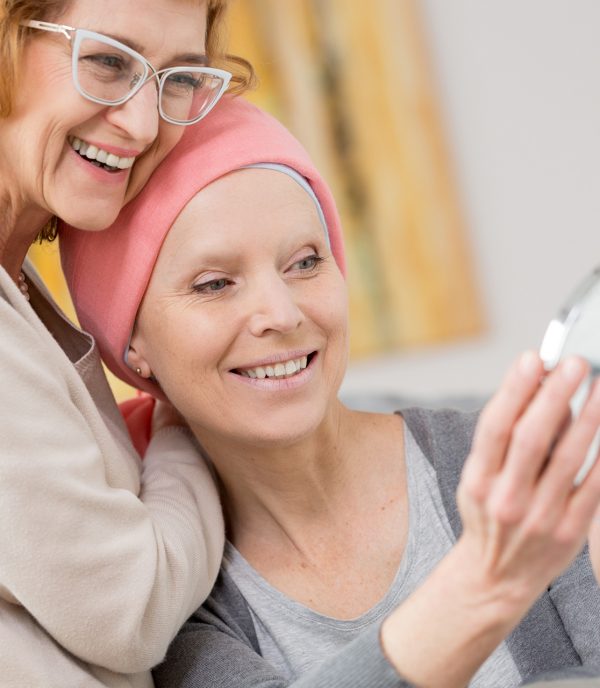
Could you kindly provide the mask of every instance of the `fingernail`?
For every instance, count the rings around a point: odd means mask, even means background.
[[[530,349],[522,354],[519,361],[519,371],[524,375],[528,377],[539,374],[539,364],[540,360],[538,354]]]
[[[571,380],[575,380],[580,378],[584,372],[585,364],[583,360],[577,357],[568,357],[564,362],[562,366],[562,373],[566,379]]]

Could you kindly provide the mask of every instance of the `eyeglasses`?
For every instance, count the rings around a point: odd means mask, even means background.
[[[158,106],[160,117],[173,124],[186,125],[196,123],[209,113],[226,90],[232,75],[227,71],[206,67],[180,66],[157,70],[140,54],[118,41],[96,32],[30,19],[21,24],[26,27],[61,34],[72,43],[72,76],[75,87],[82,96],[93,102],[110,106],[118,106],[132,98],[148,80],[156,78],[158,90]]]

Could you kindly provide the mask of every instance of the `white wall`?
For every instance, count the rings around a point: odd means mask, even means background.
[[[420,0],[448,141],[451,148],[459,193],[466,213],[474,259],[489,324],[487,335],[479,339],[352,363],[343,389],[350,394],[367,390],[425,397],[453,394],[485,394],[494,389],[506,366],[521,349],[537,347],[550,317],[581,277],[600,262],[600,2],[596,0]]]

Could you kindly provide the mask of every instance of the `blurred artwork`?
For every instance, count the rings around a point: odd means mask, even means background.
[[[483,319],[469,254],[467,236],[449,160],[415,0],[237,0],[231,4],[231,50],[252,60],[261,84],[249,98],[282,120],[304,144],[333,189],[341,214],[347,243],[352,332],[351,353],[365,355],[474,335],[483,329]]]
[[[483,319],[469,254],[468,241],[445,141],[416,0],[238,0],[232,0],[230,8],[230,51],[252,60],[259,78],[259,87],[247,97],[282,120],[304,144],[334,191],[342,218],[347,245],[351,310],[351,355],[358,357],[470,336],[482,331]],[[32,247],[31,256],[55,296],[71,318],[73,311],[59,267],[56,244]],[[111,377],[111,383],[119,399],[131,395],[131,389]]]

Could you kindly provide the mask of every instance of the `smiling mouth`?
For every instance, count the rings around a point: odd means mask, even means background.
[[[261,366],[251,368],[235,369],[231,371],[243,377],[248,377],[254,379],[265,379],[265,378],[278,380],[290,378],[295,376],[302,372],[310,363],[316,354],[316,352],[312,352],[311,354],[297,358]]]
[[[68,141],[72,149],[75,151],[87,162],[110,172],[118,172],[132,167],[135,161],[135,157],[120,157],[96,146],[88,143],[76,137],[69,137]]]

